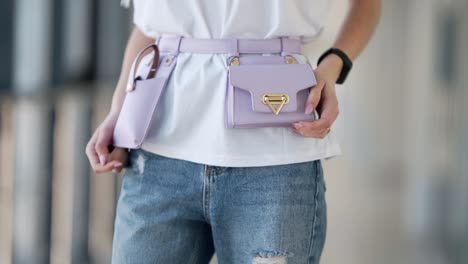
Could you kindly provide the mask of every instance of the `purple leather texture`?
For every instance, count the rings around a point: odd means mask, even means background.
[[[136,81],[134,90],[127,92],[113,132],[113,145],[116,147],[131,148],[140,148],[148,132],[155,109],[161,95],[176,64],[176,56],[170,55],[160,57],[160,64],[157,70],[155,77],[150,79]],[[141,71],[148,72],[149,65],[142,67]]]
[[[153,56],[158,49],[149,54],[137,65],[136,61],[139,56],[134,60],[128,82],[135,89],[128,89],[114,129],[113,138],[113,145],[117,147],[130,148],[140,148],[149,130],[154,112],[177,62],[177,55],[181,52],[226,52],[238,56],[240,64],[236,66],[229,65],[228,60],[227,95],[225,99],[226,127],[231,128],[244,128],[290,126],[293,122],[301,120],[315,120],[315,114],[305,114],[305,105],[310,89],[316,82],[312,67],[308,64],[295,63],[291,64],[286,64],[287,58],[296,60],[289,53],[300,52],[302,48],[301,41],[285,38],[261,40],[235,39],[210,40],[185,38],[180,36],[176,38],[157,38],[162,52],[168,52],[163,56],[159,56],[159,63],[153,78],[147,79],[141,76],[150,76],[150,67],[155,65],[148,56]],[[289,102],[283,106],[278,115],[273,112],[270,107],[262,102],[263,94],[288,94]],[[263,57],[257,53],[271,53]]]
[[[312,67],[306,63],[285,64],[286,59],[282,56],[256,56],[240,57],[240,66],[229,65],[227,84],[226,113],[226,127],[231,128],[283,127],[286,126],[291,126],[293,122],[304,120],[315,120],[314,114],[305,114],[305,104],[311,88],[317,83],[315,77]],[[287,94],[289,97],[289,102],[282,107],[278,115],[274,114],[270,107],[262,102],[262,95],[266,93],[279,94]]]
[[[211,53],[273,53],[282,52],[284,55],[288,53],[302,53],[303,47],[301,40],[290,38],[285,36],[271,39],[244,39],[242,38],[238,39],[234,38],[212,39],[186,38],[185,36],[181,41],[179,46],[177,37],[168,36],[161,39],[158,45],[161,52],[166,51],[174,52],[178,50],[182,52]]]

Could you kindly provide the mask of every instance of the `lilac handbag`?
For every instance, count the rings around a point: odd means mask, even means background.
[[[176,63],[176,55],[167,55],[160,58],[159,54],[159,50],[156,44],[151,44],[145,48],[138,54],[133,63],[129,76],[126,95],[113,132],[113,144],[115,147],[130,148],[140,148],[149,129],[153,115],[155,109],[164,88],[167,84],[168,79]],[[152,60],[148,61],[152,65],[142,65],[147,67],[138,67],[143,54],[150,49],[153,49]],[[137,69],[141,69],[137,75]]]
[[[314,114],[305,114],[305,105],[310,89],[316,82],[312,67],[306,63],[297,63],[294,57],[282,52],[281,56],[277,55],[266,56],[240,53],[228,58],[227,94],[225,103],[226,120],[225,124],[227,128],[243,128],[289,126],[295,121],[316,119]],[[183,44],[180,37],[163,40],[163,46],[175,49],[163,56],[159,56],[159,38],[157,44],[150,44],[138,54],[134,61],[130,72],[126,95],[114,129],[113,138],[114,147],[135,148],[140,148],[148,132],[156,106],[174,68],[179,50],[193,48],[194,51],[200,51],[200,47],[215,47],[219,48],[225,46],[216,46],[219,42],[210,46],[209,40],[203,40],[194,45],[189,38]],[[142,63],[143,67],[138,67],[142,56],[148,49],[153,49],[152,60],[146,63]],[[230,42],[228,41],[226,47],[230,47]]]
[[[295,58],[290,55],[274,55],[270,56],[252,55],[230,56],[228,64],[228,73],[226,107],[226,127],[231,128],[247,128],[289,126],[294,122],[302,120],[315,120],[315,113],[311,114],[305,114],[305,106],[311,87],[315,85],[316,81],[312,67],[307,63],[296,63]]]

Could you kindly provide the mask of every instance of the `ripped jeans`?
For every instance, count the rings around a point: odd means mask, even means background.
[[[156,263],[171,264],[209,263],[215,251],[219,264],[285,264],[314,264],[319,263],[326,236],[326,220],[325,183],[320,160],[291,164],[260,167],[226,167],[212,166],[163,156],[140,149],[129,152],[129,164],[124,173],[120,192],[117,204],[112,249],[112,264],[151,264]]]

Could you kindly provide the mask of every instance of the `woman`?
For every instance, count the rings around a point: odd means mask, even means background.
[[[126,48],[120,78],[114,93],[111,109],[88,143],[86,153],[95,172],[119,172],[126,167],[116,211],[112,263],[208,263],[215,251],[219,263],[319,263],[326,232],[325,184],[320,160],[341,154],[331,128],[339,112],[334,83],[343,81],[351,65],[365,47],[376,26],[380,12],[380,0],[351,0],[347,16],[333,45],[335,49],[324,54],[314,71],[317,83],[312,89],[305,106],[306,113],[320,115],[316,121],[297,121],[290,127],[273,127],[249,129],[233,129],[224,127],[224,107],[227,54],[186,52],[180,54],[161,101],[157,107],[151,128],[141,148],[127,152],[119,148],[112,148],[112,133],[125,96],[125,89],[132,62],[141,49],[166,35],[178,35],[188,38],[251,38],[266,39],[284,36],[299,39],[304,43],[312,42],[321,32],[329,0],[260,0],[176,1],[134,0],[134,27]],[[296,52],[293,57],[301,63],[310,63],[305,55]]]

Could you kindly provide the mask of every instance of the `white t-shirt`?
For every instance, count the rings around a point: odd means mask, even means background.
[[[217,53],[179,53],[177,62],[153,117],[151,128],[142,146],[145,150],[165,156],[211,165],[236,167],[249,166],[263,166],[293,163],[333,157],[342,153],[332,130],[324,139],[309,138],[300,135],[285,127],[274,127],[249,129],[225,127],[225,104],[227,72],[226,59],[229,54]],[[150,0],[133,0],[134,10],[133,22],[145,34],[154,38],[164,35],[181,35],[185,37],[202,38],[270,38],[284,36],[299,38],[305,43],[311,42],[320,35],[330,0]],[[307,56],[300,54],[292,54],[301,63],[309,63]],[[122,0],[123,4],[128,6],[130,0]]]

